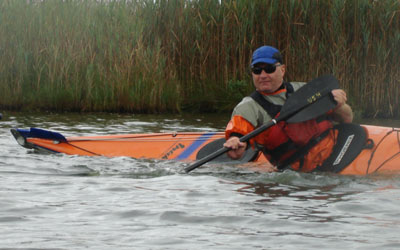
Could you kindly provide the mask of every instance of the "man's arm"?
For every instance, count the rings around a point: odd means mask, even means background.
[[[333,110],[333,114],[332,114],[334,121],[336,121],[342,123],[351,123],[353,120],[353,113],[351,107],[345,102],[347,102],[347,98],[346,94],[343,90],[339,89],[334,89],[336,90],[332,90],[332,94],[337,104],[336,108]]]

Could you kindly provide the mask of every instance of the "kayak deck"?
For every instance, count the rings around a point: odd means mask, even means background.
[[[66,138],[59,133],[33,128],[29,130],[17,129],[12,129],[11,132],[19,144],[25,148],[37,150],[41,152],[57,152],[71,155],[116,157],[123,156],[137,158],[143,158],[184,160],[191,161],[201,158],[209,153],[216,148],[220,148],[225,140],[223,132],[182,132],[138,134],[92,136],[70,137]],[[257,153],[253,150],[249,149],[245,156],[236,163],[247,162],[253,159]],[[232,162],[232,160],[225,155],[223,155],[214,160],[218,162]]]
[[[372,147],[364,149],[352,163],[342,171],[340,172],[341,174],[364,175],[378,172],[390,174],[391,173],[396,172],[400,173],[400,128],[383,127],[379,126],[363,125],[363,127],[367,128],[369,140],[373,143]]]

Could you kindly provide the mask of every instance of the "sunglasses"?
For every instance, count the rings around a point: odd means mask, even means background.
[[[275,72],[277,67],[282,65],[280,64],[276,65],[272,64],[267,64],[263,67],[252,67],[251,70],[254,74],[258,75],[262,73],[262,69],[263,70],[268,74],[274,73]]]

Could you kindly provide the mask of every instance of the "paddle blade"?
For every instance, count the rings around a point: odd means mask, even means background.
[[[192,164],[184,169],[186,173],[188,173],[198,167],[210,161],[227,152],[231,149],[223,147],[218,150],[203,158]]]
[[[296,113],[288,119],[287,120],[288,123],[297,123],[310,120],[315,118],[326,113],[328,111],[336,107],[337,103],[336,102],[331,94],[327,94],[313,103],[312,105],[307,108],[302,109],[302,110],[297,113]]]
[[[330,92],[334,89],[339,89],[339,84],[337,80],[334,76],[330,75],[326,75],[317,78],[309,82],[302,87],[298,90],[289,98],[287,100],[282,108],[279,116],[280,120],[282,120],[293,115],[298,112],[295,118],[291,119],[290,123],[305,121],[316,117],[330,110],[331,109],[331,105],[335,104],[333,98],[331,101]],[[317,104],[316,102],[321,100],[321,104]],[[315,103],[317,105],[310,105]],[[328,106],[321,106],[323,105],[330,105]]]

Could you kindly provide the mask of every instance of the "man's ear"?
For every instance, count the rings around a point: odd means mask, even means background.
[[[286,72],[286,65],[284,64],[283,63],[280,67],[282,71],[282,76],[284,76]]]

